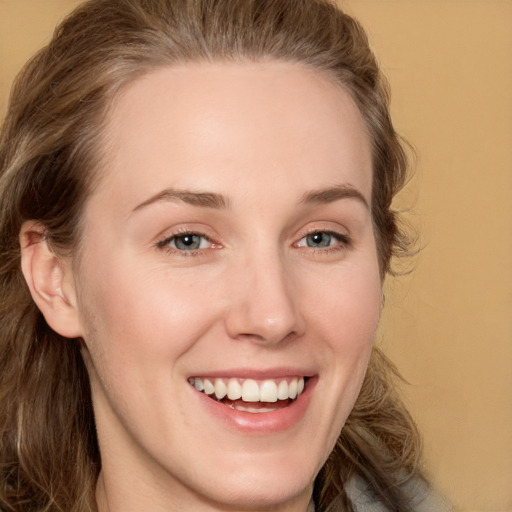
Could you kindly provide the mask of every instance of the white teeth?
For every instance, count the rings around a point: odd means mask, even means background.
[[[260,401],[265,402],[274,403],[272,402],[277,402],[278,398],[277,387],[276,383],[272,380],[265,380],[262,384],[260,388]]]
[[[295,379],[291,381],[289,385],[289,398],[294,399],[297,397],[297,379],[296,381]]]
[[[251,379],[246,379],[248,380],[244,380],[242,387],[242,397],[243,401],[248,402],[256,402],[260,401],[260,391],[257,382]]]
[[[254,414],[270,412],[274,411],[275,409],[271,407],[262,407],[260,406],[256,407],[253,405],[247,404],[243,401],[239,401],[234,404],[233,408],[239,411],[249,412]]]
[[[227,395],[230,400],[237,400],[241,398],[242,396],[242,387],[238,380],[239,379],[232,378],[228,380],[227,391]]]
[[[297,389],[297,395],[299,396],[303,392],[305,384],[303,378],[301,378],[298,380]]]
[[[226,385],[222,379],[216,379],[215,382],[214,386],[215,394],[216,398],[219,400],[223,399],[226,395],[227,394],[227,390]]]
[[[203,391],[204,389],[204,387],[202,379],[198,378],[195,378],[194,381],[194,387],[199,391]]]
[[[289,398],[289,389],[288,384],[286,380],[284,380],[279,383],[277,395],[279,400],[285,400]]]
[[[221,378],[211,379],[195,377],[189,379],[190,384],[194,386],[197,390],[203,392],[207,395],[214,395],[219,401],[226,397],[230,400],[235,401],[241,399],[245,402],[259,402],[272,403],[282,400],[295,399],[303,393],[305,385],[304,378],[295,378],[288,380],[284,379],[279,381],[279,383],[272,379],[268,379],[260,382],[250,379],[229,378],[228,380]]]
[[[214,394],[215,390],[215,388],[211,381],[208,379],[204,379],[204,390],[205,394],[209,395]]]

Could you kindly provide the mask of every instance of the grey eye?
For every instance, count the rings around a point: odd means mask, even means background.
[[[176,249],[185,251],[190,250],[196,250],[201,248],[202,242],[205,239],[202,236],[194,234],[183,234],[185,235],[174,236],[172,242],[176,248]]]
[[[318,232],[307,235],[305,238],[306,246],[316,248],[323,247],[328,247],[332,245],[334,237],[330,234],[325,232]]]

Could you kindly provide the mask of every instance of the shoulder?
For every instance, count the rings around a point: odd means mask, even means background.
[[[451,505],[443,497],[433,490],[431,486],[423,480],[419,478],[415,478],[404,484],[404,490],[411,500],[411,509],[415,512],[449,512],[453,510]],[[373,497],[368,485],[361,477],[353,477],[347,484],[346,491],[354,506],[355,512],[391,512],[387,507]]]

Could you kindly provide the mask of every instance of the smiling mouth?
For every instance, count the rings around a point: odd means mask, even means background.
[[[239,411],[254,413],[261,413],[270,412],[287,407],[303,393],[308,377],[293,377],[289,378],[260,380],[236,378],[214,378],[192,377],[187,380],[196,390],[203,393],[212,399],[226,406]]]

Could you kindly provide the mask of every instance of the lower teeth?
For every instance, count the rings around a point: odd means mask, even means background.
[[[293,401],[289,399],[285,400],[279,400],[275,403],[259,402],[245,402],[242,400],[235,400],[235,401],[225,398],[217,401],[233,409],[244,412],[257,413],[261,413],[272,412],[283,408],[289,405]]]

